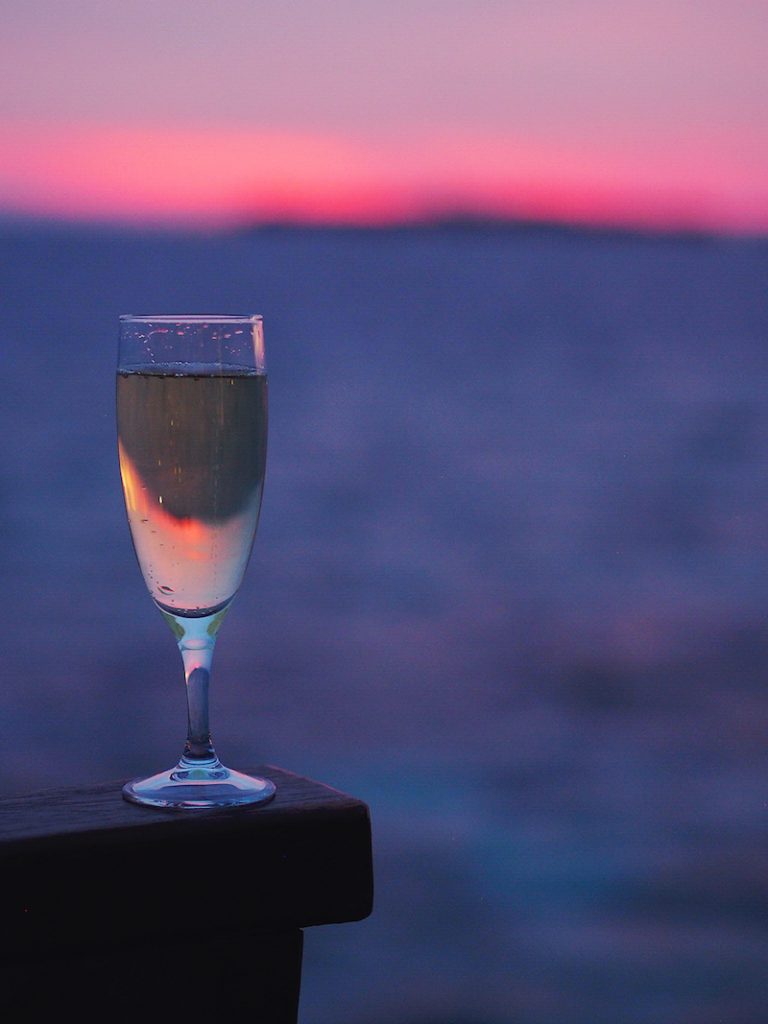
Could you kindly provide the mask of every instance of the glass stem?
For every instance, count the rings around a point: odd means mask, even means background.
[[[212,659],[215,642],[215,637],[195,638],[185,636],[179,642],[179,648],[183,659],[186,683],[188,714],[188,732],[182,761],[195,763],[216,761],[216,755],[210,735],[209,722],[209,684]]]

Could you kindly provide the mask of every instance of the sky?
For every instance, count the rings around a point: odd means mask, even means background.
[[[768,229],[768,7],[765,0],[273,0],[131,0],[117,5],[98,0],[0,0],[0,213],[95,220],[216,226],[274,219],[371,223],[439,214],[469,213],[659,226],[761,231]]]

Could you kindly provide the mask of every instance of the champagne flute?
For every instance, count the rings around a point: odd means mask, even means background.
[[[128,519],[136,555],[150,595],[179,643],[186,681],[188,730],[184,751],[175,768],[130,782],[122,789],[126,800],[154,807],[199,809],[259,803],[271,799],[276,789],[270,780],[248,776],[224,767],[215,753],[209,730],[208,692],[212,658],[217,633],[243,578],[258,524],[264,479],[267,442],[267,384],[261,316],[121,316],[117,385],[117,416],[120,469]]]

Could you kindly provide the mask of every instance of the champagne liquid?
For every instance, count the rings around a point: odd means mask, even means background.
[[[212,614],[228,605],[241,583],[258,523],[265,471],[267,436],[267,377],[247,370],[188,365],[182,368],[171,365],[119,372],[117,382],[117,410],[120,468],[129,522],[135,550],[150,594],[161,609],[174,615],[199,617]]]

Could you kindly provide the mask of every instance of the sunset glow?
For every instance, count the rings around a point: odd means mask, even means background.
[[[274,5],[228,0],[224,8],[179,0],[139,0],[118,8],[87,0],[73,7],[48,0],[7,0],[0,49],[0,214],[143,224],[218,227],[276,220],[370,224],[455,214],[748,231],[768,231],[768,86],[764,70],[768,9],[764,4],[676,0],[650,5],[592,0],[545,4],[477,4],[475,0],[426,0],[418,4],[374,0]]]
[[[373,224],[456,213],[651,226],[768,229],[768,186],[757,165],[744,167],[725,144],[712,153],[705,141],[689,146],[685,159],[670,160],[663,150],[646,152],[640,165],[634,152],[593,147],[592,151],[460,133],[425,140],[383,141],[376,145],[320,134],[199,129],[90,127],[76,130],[6,128],[0,170],[0,205],[14,213],[58,218],[168,225],[216,227],[275,220]]]

